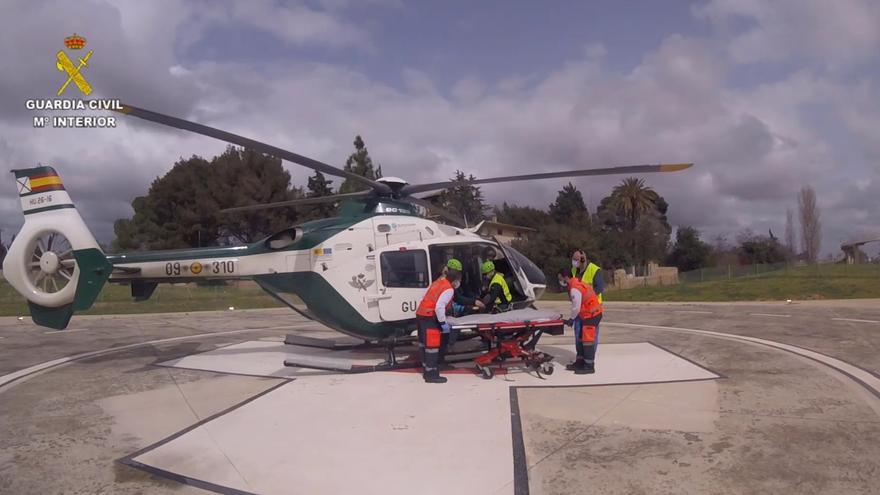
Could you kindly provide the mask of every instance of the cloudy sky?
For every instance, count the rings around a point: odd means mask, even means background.
[[[834,253],[843,238],[880,231],[880,5],[870,0],[732,0],[616,2],[318,0],[309,2],[135,1],[10,1],[0,4],[0,61],[0,164],[7,169],[51,163],[57,169],[87,222],[102,242],[112,240],[112,221],[131,214],[130,201],[182,156],[219,154],[225,144],[133,119],[123,120],[115,130],[33,129],[25,99],[53,97],[65,76],[55,69],[54,54],[73,31],[83,35],[94,52],[85,75],[99,97],[112,98],[236,132],[341,166],[359,132],[387,175],[401,176],[413,183],[445,179],[457,168],[479,177],[629,164],[693,161],[697,166],[686,172],[646,178],[669,202],[672,223],[698,227],[707,238],[722,233],[732,238],[745,227],[782,236],[786,208],[796,208],[796,193],[804,184],[816,187],[822,212],[824,253]],[[552,180],[538,183],[484,186],[487,199],[546,207],[564,183]],[[14,183],[10,175],[0,186],[0,223],[5,239],[22,223]],[[621,178],[575,179],[591,209]],[[287,163],[296,183],[303,184],[310,171]]]

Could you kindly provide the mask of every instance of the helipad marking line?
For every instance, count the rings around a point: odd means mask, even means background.
[[[831,318],[831,320],[838,321],[854,322],[861,323],[880,323],[880,321],[876,320],[855,319],[849,318]]]
[[[0,390],[10,383],[33,374],[74,361],[113,353],[148,345],[159,344],[197,338],[258,331],[301,328],[302,324],[298,325],[293,324],[282,326],[244,329],[189,335],[155,340],[95,351],[91,351],[49,361],[42,363],[7,374],[0,376]]]
[[[833,357],[800,347],[769,340],[752,337],[705,330],[629,323],[617,323],[609,322],[604,325],[655,329],[669,331],[700,334],[715,337],[742,341],[774,348],[785,351],[810,359],[833,369],[851,379],[866,389],[880,400],[880,377],[867,370]]]
[[[792,316],[788,314],[776,314],[756,313],[750,313],[750,316],[755,316],[776,317],[781,317],[788,318]]]
[[[89,330],[93,330],[95,329],[84,328],[82,329],[74,329],[56,330],[52,330],[42,332],[48,335],[62,335],[75,332],[80,332]]]
[[[680,313],[701,314],[714,314],[714,312],[710,311],[690,310],[676,310],[675,313]]]

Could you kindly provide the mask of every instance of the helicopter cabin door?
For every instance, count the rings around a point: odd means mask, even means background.
[[[398,245],[392,248],[381,249],[377,252],[380,270],[380,275],[377,279],[379,313],[382,321],[396,321],[413,319],[417,308],[431,282],[427,251],[417,244],[412,243],[412,247]]]

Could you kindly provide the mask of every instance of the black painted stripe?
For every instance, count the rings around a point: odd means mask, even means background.
[[[514,481],[514,495],[528,495],[529,491],[528,468],[522,431],[522,423],[519,409],[517,387],[510,387],[509,392],[512,438]]]
[[[55,205],[33,209],[22,212],[26,215],[40,213],[47,211],[70,208],[75,208],[74,204],[64,204],[60,205]]]

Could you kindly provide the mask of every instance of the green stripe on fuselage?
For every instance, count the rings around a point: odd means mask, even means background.
[[[310,311],[318,321],[340,332],[367,340],[375,341],[408,334],[415,329],[415,320],[407,320],[399,322],[370,323],[321,276],[313,272],[297,272],[260,275],[253,277],[263,289],[270,293],[279,293],[294,294],[304,301]]]

